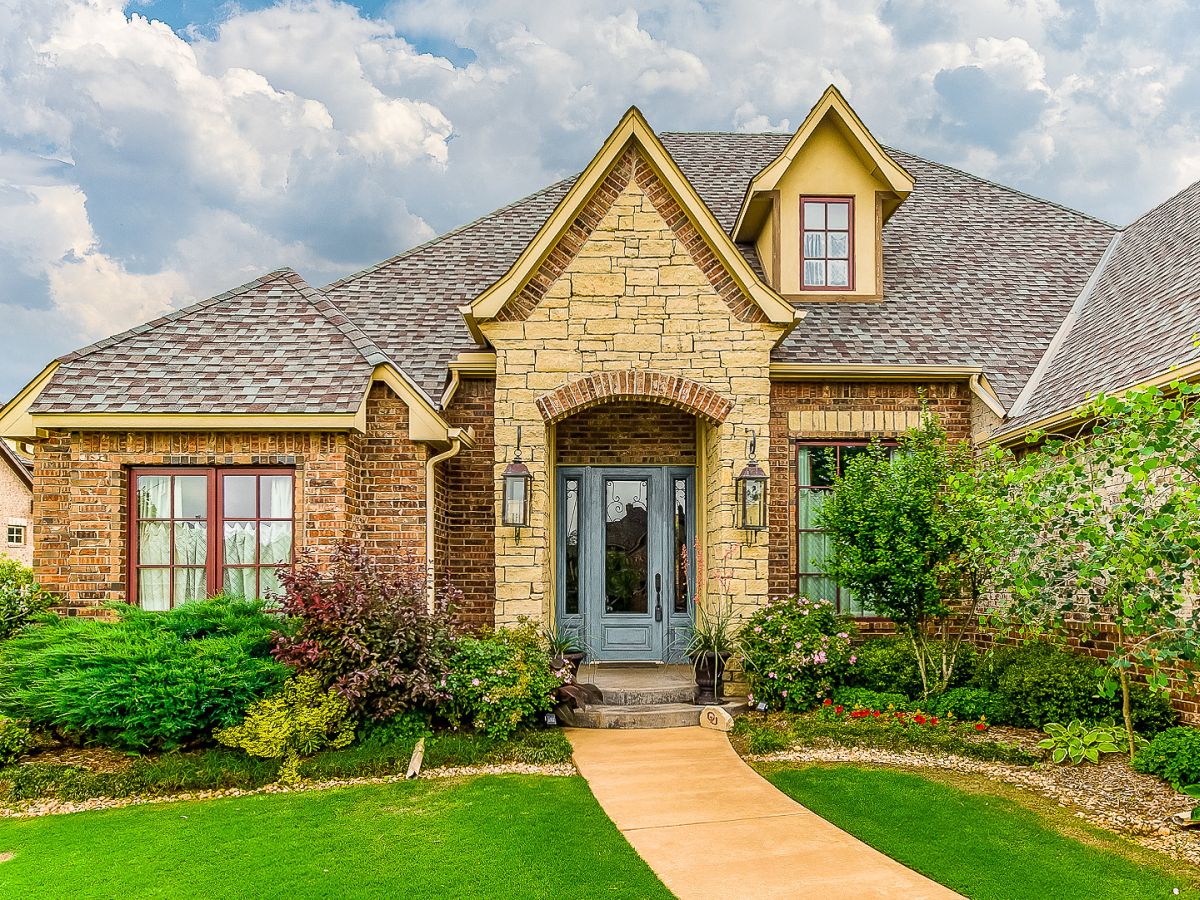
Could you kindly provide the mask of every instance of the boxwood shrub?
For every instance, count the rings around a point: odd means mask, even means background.
[[[99,744],[130,751],[176,748],[208,739],[213,729],[238,723],[251,702],[278,689],[288,670],[270,656],[272,634],[281,620],[264,610],[261,603],[220,597],[188,604],[168,612],[149,612],[126,606],[115,607],[116,620],[53,617],[19,633],[0,646],[0,712],[74,742]]]
[[[920,698],[924,690],[914,650],[908,637],[870,638],[855,648],[856,662],[845,678],[845,685],[889,693],[901,693],[910,698]],[[962,643],[959,648],[954,672],[949,687],[965,685],[974,675],[978,653],[972,644]]]
[[[1161,732],[1152,739],[1149,744],[1135,755],[1133,766],[1137,771],[1157,776],[1167,781],[1177,790],[1189,785],[1200,783],[1200,730],[1188,727],[1173,727]]]

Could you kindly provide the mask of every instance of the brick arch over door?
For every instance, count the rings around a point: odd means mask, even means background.
[[[547,424],[552,424],[589,407],[615,400],[645,400],[685,410],[719,426],[733,409],[733,402],[715,391],[688,378],[649,371],[629,369],[621,371],[592,373],[545,394],[535,401]]]

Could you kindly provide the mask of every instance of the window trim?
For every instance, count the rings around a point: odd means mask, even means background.
[[[795,590],[800,593],[801,579],[805,577],[830,577],[824,572],[801,572],[800,545],[801,533],[822,533],[821,529],[801,528],[799,494],[800,490],[832,490],[832,486],[816,486],[802,483],[801,460],[801,449],[823,449],[833,447],[868,447],[875,443],[891,450],[898,446],[897,440],[850,439],[842,440],[813,438],[793,440],[792,454],[795,476],[793,503],[794,507],[793,527],[794,531],[792,542],[795,562],[792,577]],[[858,622],[891,622],[889,618],[881,615],[855,616],[851,613],[843,613],[841,609],[843,587],[835,582],[835,610],[838,615],[846,615]]]
[[[11,523],[6,525],[6,545],[9,547],[23,547],[27,546],[28,526],[18,523]],[[14,541],[10,538],[14,529],[19,530],[20,534],[20,541]]]
[[[799,282],[801,291],[809,293],[851,292],[855,290],[855,242],[854,238],[855,226],[855,197],[851,195],[809,195],[799,197],[799,243],[800,259]],[[848,204],[848,285],[844,286],[806,286],[804,276],[805,255],[804,238],[805,229],[804,222],[804,206],[805,202],[843,202]],[[826,236],[826,253],[828,253],[828,227],[822,231]],[[820,258],[827,263],[829,258],[827,254]],[[826,281],[828,281],[828,269],[826,269]]]
[[[127,471],[127,511],[125,532],[127,548],[126,599],[130,605],[139,606],[138,587],[138,575],[139,571],[137,529],[140,520],[137,513],[137,478],[143,475],[204,475],[207,479],[207,507],[208,541],[205,570],[208,597],[212,596],[223,588],[224,550],[222,537],[225,518],[223,512],[223,475],[289,475],[293,482],[292,513],[292,544],[290,565],[294,565],[296,554],[296,519],[297,507],[295,495],[297,471],[295,466],[233,466],[132,466]],[[172,528],[169,567],[149,566],[145,568],[175,568],[175,542]],[[177,609],[172,591],[169,609]],[[261,500],[256,496],[256,515]],[[159,519],[150,521],[177,521],[173,516],[168,520]],[[250,521],[236,518],[231,521]]]

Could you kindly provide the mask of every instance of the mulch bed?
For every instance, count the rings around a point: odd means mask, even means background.
[[[1200,866],[1200,833],[1171,824],[1171,815],[1190,810],[1198,801],[1179,793],[1163,781],[1134,771],[1124,755],[1106,754],[1097,765],[1066,766],[1040,762],[1029,768],[935,753],[904,752],[838,746],[832,747],[805,747],[747,758],[756,762],[841,762],[943,770],[979,775],[1035,792],[1074,812],[1077,817],[1123,835],[1144,846]],[[993,727],[987,732],[988,739],[1034,749],[1041,733],[1020,729]]]

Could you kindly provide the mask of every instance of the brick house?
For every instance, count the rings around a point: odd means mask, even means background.
[[[956,438],[1015,441],[1030,428],[1065,424],[1087,392],[1200,373],[1200,352],[1188,337],[1200,318],[1200,183],[1125,229],[878,143],[836,90],[828,89],[795,134],[655,134],[636,108],[629,111],[583,171],[479,220],[319,290],[284,269],[56,360],[0,413],[0,433],[34,443],[34,567],[72,614],[115,599],[160,609],[221,590],[261,596],[275,588],[275,569],[304,547],[323,555],[342,539],[362,542],[384,563],[426,559],[434,582],[463,590],[462,616],[469,622],[507,624],[524,616],[582,633],[594,658],[655,660],[675,658],[695,608],[723,590],[743,609],[795,589],[832,599],[848,614],[871,615],[820,572],[825,546],[814,517],[830,479],[824,446],[846,460],[872,439],[893,439],[918,421],[923,399]],[[738,475],[755,467],[769,476],[763,508]]]
[[[26,565],[32,565],[33,555],[31,523],[33,502],[32,497],[32,460],[0,438],[0,536],[4,540],[0,545],[0,556],[14,558]]]

